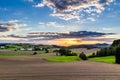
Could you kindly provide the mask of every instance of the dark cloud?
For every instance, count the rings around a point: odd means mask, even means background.
[[[114,33],[102,33],[98,32],[84,31],[79,31],[75,32],[64,33],[50,32],[37,32],[29,33],[26,35],[17,35],[11,34],[13,35],[8,35],[8,37],[19,38],[23,38],[35,40],[50,40],[64,38],[81,38],[85,39],[83,38],[87,39],[91,38],[92,36],[92,38],[101,37],[108,35],[114,35]]]
[[[84,31],[77,31],[79,32],[74,32],[64,33],[60,33],[54,32],[56,33],[52,32],[41,32],[37,33],[39,32],[33,33],[29,33],[27,37],[30,38],[37,38],[38,41],[38,38],[43,40],[49,40],[53,39],[66,38],[78,38],[91,37],[101,37],[107,35],[114,35],[114,33],[102,33],[98,32]],[[39,38],[39,37],[40,37],[41,38]]]
[[[87,4],[87,1],[85,0],[50,0],[51,4],[52,2],[56,8],[60,11],[61,10],[65,10],[69,8],[69,6],[76,6],[84,4],[82,3]]]
[[[9,32],[9,31],[17,29],[17,25],[15,24],[11,24],[13,23],[9,24],[11,23],[0,23],[0,32]]]
[[[84,15],[91,15],[91,17],[93,13],[98,15],[99,14],[106,8],[104,6],[110,3],[111,2],[113,2],[113,0],[42,0],[42,3],[40,3],[34,6],[37,7],[42,7],[47,6],[54,11],[53,12],[51,15],[54,16],[56,16],[60,18],[65,20],[76,19],[80,20],[82,17],[85,17]],[[90,17],[88,16],[87,16],[88,19]]]
[[[98,0],[98,2],[103,4],[109,1],[107,0]]]
[[[77,32],[69,32],[71,33],[67,35],[73,37],[98,37],[106,35],[111,35],[115,33],[105,33],[97,32],[85,31],[79,31]]]
[[[113,42],[111,41],[115,39],[111,38],[109,38],[105,36],[112,35],[116,35],[113,33],[102,33],[98,32],[84,31],[78,31],[76,32],[63,33],[53,32],[36,32],[23,35],[18,35],[14,34],[1,36],[0,34],[0,41],[5,41],[9,42],[7,41],[16,42],[20,42],[24,43],[26,42],[31,43],[44,44],[59,44],[57,43],[58,42],[54,43],[54,41],[58,41],[56,40],[60,41],[61,39],[61,42],[65,40],[66,39],[68,39],[69,42],[69,39],[74,39],[71,41],[74,41],[80,43],[84,42],[85,41],[93,41],[104,42],[108,43],[106,42]],[[53,43],[52,42],[53,40]]]
[[[17,38],[29,38],[26,36],[18,35],[10,34],[12,35],[8,35],[8,37]]]
[[[82,40],[87,41],[104,41],[111,42],[117,38],[103,38],[105,37],[101,38],[89,37],[84,37],[86,38],[82,38]]]
[[[0,26],[0,32],[5,32],[9,31],[9,28]]]

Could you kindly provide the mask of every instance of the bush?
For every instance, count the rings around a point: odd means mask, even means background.
[[[49,53],[49,51],[46,47],[45,49],[45,53]]]
[[[41,49],[38,47],[34,47],[34,51],[39,51]]]
[[[33,55],[36,55],[37,53],[38,52],[34,52]]]
[[[67,56],[77,56],[77,53],[71,52],[71,53],[64,55]]]
[[[59,52],[61,56],[77,56],[77,53],[72,52],[72,51],[67,48],[60,48],[58,52]]]
[[[61,56],[66,56],[70,54],[71,52],[72,51],[66,48],[61,48],[60,47],[59,52]]]
[[[77,53],[73,52],[72,51],[72,56],[77,56]]]
[[[83,60],[87,60],[87,57],[84,53],[83,51],[81,54],[80,52],[79,58],[81,58]]]

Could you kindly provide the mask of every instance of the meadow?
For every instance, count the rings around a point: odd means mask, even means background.
[[[115,63],[115,56],[104,56],[106,57],[101,57],[89,58],[90,61],[102,62],[107,63],[111,63],[111,64]]]
[[[80,58],[77,56],[57,56],[59,57],[49,58],[45,58],[45,60],[56,62],[67,62],[80,61]]]

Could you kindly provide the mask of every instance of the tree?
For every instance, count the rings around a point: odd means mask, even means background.
[[[53,52],[57,53],[56,54],[56,56],[59,56],[59,50],[54,50]]]
[[[120,64],[120,46],[118,46],[117,48],[116,46],[115,58],[115,62],[118,64]]]
[[[49,53],[49,51],[46,47],[45,49],[45,53]]]
[[[60,55],[63,56],[77,56],[77,53],[72,52],[70,49],[66,48],[60,48],[59,51]]]
[[[67,48],[61,48],[60,47],[59,52],[61,56],[66,56],[70,54],[71,52],[72,51]]]
[[[84,53],[83,51],[81,54],[80,52],[79,58],[81,58],[83,60],[87,60],[87,57]]]
[[[34,47],[35,52],[36,51],[39,51],[41,49],[38,47]]]
[[[33,55],[36,55],[37,53],[38,52],[34,52]]]

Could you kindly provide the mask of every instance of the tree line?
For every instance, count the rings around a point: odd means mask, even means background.
[[[92,53],[92,55],[89,55],[88,58],[98,57],[111,56],[115,56],[115,62],[119,64],[120,64],[120,40],[114,40],[112,45],[111,46],[107,48],[103,48],[99,51],[95,52],[97,53]]]

